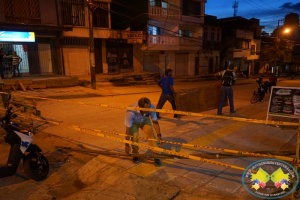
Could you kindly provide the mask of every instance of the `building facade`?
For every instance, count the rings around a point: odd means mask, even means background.
[[[133,44],[133,55],[134,59],[133,64],[134,71],[156,72],[163,75],[166,69],[174,69],[174,76],[194,75],[199,70],[200,62],[199,54],[202,48],[202,41],[205,5],[206,0],[168,0],[164,1],[160,0],[133,0],[129,2],[124,0],[116,0],[117,5],[113,4],[113,10],[118,13],[112,14],[112,28],[121,30],[128,29],[132,31],[142,31],[146,33],[146,40],[141,44]],[[129,16],[129,18],[122,16]]]
[[[59,23],[59,16],[57,15],[59,6],[58,1],[54,0],[43,1],[39,0],[22,1],[16,0],[0,0],[0,31],[3,36],[13,37],[21,32],[23,36],[27,34],[29,39],[29,32],[34,32],[35,38],[35,42],[30,42],[18,40],[1,41],[0,46],[7,55],[11,55],[14,50],[23,60],[19,66],[20,71],[23,75],[36,74],[63,74],[63,58],[61,52],[60,39],[63,31],[71,31],[73,26],[66,26]]]
[[[216,16],[205,15],[204,20],[203,41],[203,49],[200,53],[199,57],[200,63],[199,70],[195,73],[196,75],[201,74],[212,74],[217,72],[220,71],[220,54],[221,46],[222,32],[222,28]]]
[[[260,66],[258,61],[260,57],[261,35],[261,29],[264,27],[259,25],[259,20],[254,18],[250,19],[251,20],[240,17],[231,17],[227,18],[219,19],[220,23],[222,27],[222,39],[223,43],[221,53],[221,68],[226,69],[229,64],[233,64],[236,68],[238,73],[242,73],[242,72],[248,76],[252,74],[257,74],[259,70]]]

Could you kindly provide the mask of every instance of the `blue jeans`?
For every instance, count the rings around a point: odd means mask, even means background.
[[[16,69],[18,73],[18,78],[20,76],[19,65],[13,65],[12,68],[13,72],[13,76],[16,77]]]
[[[162,93],[161,96],[161,98],[157,107],[157,109],[161,109],[164,105],[166,101],[169,101],[171,103],[173,111],[174,110],[176,110],[176,106],[174,97],[171,95],[167,95]],[[156,113],[158,117],[159,117],[159,113]]]
[[[221,86],[221,96],[219,104],[218,111],[217,113],[220,114],[222,113],[222,108],[224,104],[226,96],[228,96],[230,105],[230,112],[233,113],[234,111],[233,93],[232,87],[230,86]]]

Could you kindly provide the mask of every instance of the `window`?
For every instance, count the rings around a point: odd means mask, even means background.
[[[215,33],[213,32],[211,32],[211,41],[214,41],[215,39]]]
[[[4,8],[5,20],[7,22],[23,23],[28,24],[41,24],[40,9],[39,0],[30,0],[25,1],[15,0],[3,0],[2,4]]]
[[[150,6],[154,6],[161,7],[161,1],[159,0],[150,0]]]
[[[160,27],[150,26],[148,28],[148,34],[151,35],[161,35],[161,28]]]
[[[192,37],[192,31],[188,30],[179,30],[179,37]]]
[[[162,8],[168,8],[168,2],[162,2]]]
[[[83,26],[85,26],[85,21],[84,4],[84,0],[61,0],[61,1],[62,21],[63,25]]]
[[[251,55],[255,55],[255,45],[251,45]]]
[[[182,10],[182,14],[186,16],[189,16],[196,17],[200,18],[201,7],[201,3],[199,2],[198,2],[191,0],[184,0],[183,3]]]
[[[242,48],[245,49],[249,49],[249,42],[247,41],[243,41],[243,45]]]
[[[96,27],[109,28],[109,20],[108,3],[98,2],[93,3],[95,4],[99,7],[94,11],[93,16],[93,26]]]

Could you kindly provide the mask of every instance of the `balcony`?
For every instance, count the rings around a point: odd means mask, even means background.
[[[171,19],[180,20],[180,10],[174,9],[170,9],[154,6],[150,6],[149,9],[149,14],[150,16],[166,18]]]
[[[195,38],[182,37],[174,36],[153,35],[149,35],[148,38],[148,49],[151,50],[199,50],[202,46],[202,44],[201,39]]]

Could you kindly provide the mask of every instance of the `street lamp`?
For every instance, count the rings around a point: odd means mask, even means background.
[[[290,30],[291,29],[287,28],[284,30],[284,34],[285,32],[286,34],[290,32]]]

